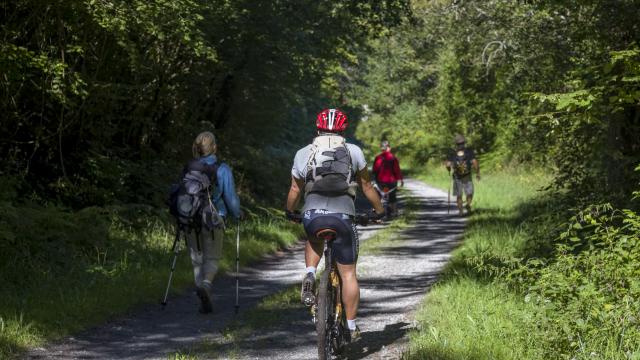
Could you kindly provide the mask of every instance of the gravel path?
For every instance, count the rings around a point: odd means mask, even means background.
[[[412,313],[444,265],[463,231],[463,219],[446,215],[446,194],[415,180],[407,180],[405,185],[421,203],[416,222],[382,248],[378,255],[362,256],[358,265],[362,299],[359,314],[359,325],[364,333],[361,341],[348,350],[348,359],[381,358],[399,358],[406,340],[406,332],[413,328]],[[136,309],[128,315],[46,347],[34,349],[26,354],[26,359],[164,359],[178,351],[192,349],[200,343],[217,343],[226,325],[234,318],[235,279],[224,275],[215,281],[214,288],[219,290],[214,296],[214,314],[206,315],[197,314],[198,299],[191,293],[171,298],[167,307],[163,312],[158,305],[150,305]],[[306,311],[283,313],[280,321],[267,332],[250,335],[240,344],[235,344],[232,349],[221,346],[218,354],[207,354],[211,358],[226,358],[230,350],[234,358],[253,359],[311,359],[316,357],[315,330]],[[304,262],[302,243],[267,258],[258,265],[241,270],[241,311],[249,308],[266,296],[299,284]],[[381,226],[370,226],[361,229],[361,240],[365,241]]]
[[[345,355],[349,359],[400,359],[408,339],[407,332],[415,327],[413,316],[424,295],[448,260],[451,251],[460,240],[465,221],[459,217],[447,215],[447,194],[414,180],[407,180],[405,186],[419,202],[416,221],[372,254],[365,254],[359,258],[358,269],[361,292],[361,303],[358,316],[358,323],[362,332],[362,340],[348,348]],[[226,358],[230,357],[241,359],[317,359],[316,336],[315,329],[306,310],[282,312],[277,323],[247,336],[238,344],[230,344],[220,347],[216,354],[206,354],[211,358]]]
[[[39,348],[32,349],[23,358],[28,359],[124,359],[128,360],[149,359],[166,359],[171,354],[184,350],[189,351],[194,345],[215,339],[234,317],[235,291],[235,277],[231,276],[220,276],[214,282],[214,314],[204,315],[197,312],[199,301],[192,290],[183,295],[169,298],[167,308],[162,311],[160,305],[148,305],[134,309],[127,315],[58,342]],[[240,280],[240,312],[253,306],[264,297],[299,283],[304,266],[303,242],[290,248],[269,256],[258,264],[249,268],[241,269]],[[369,226],[360,231],[361,238],[366,239],[382,226]],[[359,203],[359,207],[368,206],[363,203]],[[183,249],[181,256],[187,256]]]

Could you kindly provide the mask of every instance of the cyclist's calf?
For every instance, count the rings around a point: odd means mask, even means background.
[[[356,274],[356,264],[345,265],[337,263],[337,267],[342,281],[342,301],[344,305],[347,319],[354,319],[356,318],[360,295],[359,292],[359,286]]]

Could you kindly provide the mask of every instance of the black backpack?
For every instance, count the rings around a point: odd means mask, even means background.
[[[459,178],[464,177],[471,174],[472,159],[468,157],[468,152],[465,148],[465,150],[457,150],[455,154],[453,165],[455,175]]]
[[[355,191],[356,185],[354,181],[354,176],[352,168],[351,157],[345,140],[343,137],[335,135],[322,135],[315,138],[312,145],[306,169],[305,184],[305,194],[313,193],[331,197],[345,195],[349,195],[355,198]]]
[[[176,219],[179,225],[192,228],[199,232],[203,224],[209,230],[223,226],[223,222],[211,200],[211,195],[217,180],[217,175],[218,164],[208,165],[198,160],[193,160],[186,165],[184,169],[181,181],[177,184],[172,185],[169,198],[169,206],[170,212]]]

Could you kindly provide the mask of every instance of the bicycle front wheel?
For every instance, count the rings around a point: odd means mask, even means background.
[[[331,360],[331,331],[333,323],[334,300],[333,289],[330,282],[331,264],[331,255],[329,250],[325,255],[327,265],[321,277],[319,287],[317,299],[317,316],[318,320],[316,324],[316,328],[318,337],[318,351],[319,359],[324,360]]]

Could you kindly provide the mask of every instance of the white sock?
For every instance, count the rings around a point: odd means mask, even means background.
[[[306,267],[306,272],[308,273],[312,273],[315,277],[316,271],[316,267],[310,266],[311,267]]]
[[[347,323],[349,330],[356,330],[356,319],[351,320],[347,319]]]

